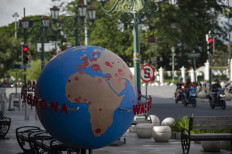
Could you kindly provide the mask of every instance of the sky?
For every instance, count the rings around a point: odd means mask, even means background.
[[[23,8],[25,8],[26,12],[26,16],[35,15],[50,15],[50,8],[56,3],[54,3],[50,0],[0,0],[0,27],[2,26],[6,26],[11,23],[15,21],[15,18],[13,18],[13,15],[16,11],[19,15],[18,20],[22,19],[23,15]]]

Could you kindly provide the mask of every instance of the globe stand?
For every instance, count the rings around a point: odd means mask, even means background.
[[[81,154],[87,154],[87,153],[87,149],[81,149]],[[92,154],[92,149],[90,147],[88,150],[90,152],[88,154]]]
[[[123,144],[126,144],[126,138],[123,138],[123,140],[120,138],[111,144],[109,145],[112,146],[119,146]]]

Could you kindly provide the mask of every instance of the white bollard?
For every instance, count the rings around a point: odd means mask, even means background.
[[[6,116],[7,104],[6,106],[7,101],[5,89],[1,89],[0,92],[0,97],[1,109],[3,116]]]
[[[209,79],[209,63],[207,59],[207,62],[205,64],[205,69],[204,76],[204,80],[208,81]]]
[[[181,70],[181,77],[183,78],[183,82],[185,82],[185,71],[186,69],[183,65],[180,70]]]
[[[159,69],[160,81],[160,83],[163,83],[163,74],[164,70],[161,66]]]
[[[29,109],[27,102],[25,102],[25,120],[29,120],[29,114],[28,107]]]
[[[9,102],[8,111],[14,111],[13,103],[14,101],[13,102],[13,97],[12,92],[9,96]]]
[[[189,71],[189,75],[191,79],[191,82],[195,82],[194,75],[194,70],[192,69],[190,70]]]

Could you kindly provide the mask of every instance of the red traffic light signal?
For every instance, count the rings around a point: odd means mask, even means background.
[[[29,59],[28,58],[29,52],[28,54],[29,50],[29,49],[27,45],[24,45],[23,48],[23,63],[26,64],[27,64]]]
[[[23,52],[28,52],[29,49],[28,46],[24,45],[23,48]]]
[[[209,37],[208,40],[208,50],[210,54],[213,54],[213,45],[214,39],[211,37]]]
[[[211,38],[208,38],[208,43],[211,44],[213,43],[213,38],[209,37]]]

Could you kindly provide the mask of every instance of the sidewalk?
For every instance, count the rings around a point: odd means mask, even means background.
[[[153,138],[145,139],[140,139],[135,135],[137,134],[133,133],[126,132],[123,136],[122,138],[126,138],[126,144],[119,146],[110,146],[104,147],[100,149],[94,149],[93,152],[95,154],[118,154],[116,153],[125,154],[181,154],[182,150],[180,140],[170,139],[169,142],[164,143],[154,142]],[[29,109],[30,113],[30,120],[24,120],[24,111],[19,111],[18,112],[16,107],[14,111],[9,111],[7,112],[7,116],[11,118],[12,122],[10,130],[6,136],[6,137],[10,139],[4,140],[0,140],[0,154],[14,154],[21,153],[22,151],[18,144],[16,139],[15,132],[16,128],[23,126],[32,126],[30,125],[37,126],[43,128],[39,120],[35,120],[35,112],[33,108],[33,110]],[[200,144],[195,144],[191,143],[190,153],[188,154],[212,154],[208,152],[203,152],[202,148]],[[228,154],[231,152],[224,150],[219,151],[221,152],[212,153],[215,154]]]

